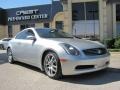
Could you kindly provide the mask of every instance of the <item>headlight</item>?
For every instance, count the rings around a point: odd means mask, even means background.
[[[80,55],[80,53],[76,48],[71,45],[63,43],[60,44],[68,54],[73,55],[77,55],[75,56]]]

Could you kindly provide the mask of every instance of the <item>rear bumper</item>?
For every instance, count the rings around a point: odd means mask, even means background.
[[[62,74],[65,75],[74,75],[87,73],[101,70],[107,68],[109,65],[110,57],[108,56],[106,57],[92,59],[82,60],[70,60],[70,59],[65,62],[62,62],[61,64],[62,70]],[[86,65],[90,65],[94,66],[91,68],[77,69],[75,68],[78,66],[88,66]]]

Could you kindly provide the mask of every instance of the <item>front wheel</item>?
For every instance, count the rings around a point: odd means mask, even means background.
[[[52,52],[48,52],[50,53],[47,53],[44,59],[44,68],[45,72],[47,75],[48,76],[51,78],[56,79],[58,79],[62,78],[61,66],[60,61],[56,53]]]
[[[14,62],[13,58],[12,51],[9,47],[7,50],[8,62],[11,64],[15,63]]]

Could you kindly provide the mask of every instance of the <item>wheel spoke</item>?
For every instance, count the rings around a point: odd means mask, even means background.
[[[47,56],[45,63],[46,61],[46,63],[44,64],[49,65],[50,61],[50,56]]]
[[[54,68],[52,68],[52,71],[56,73],[57,70]]]
[[[50,56],[48,54],[48,61],[50,61]]]
[[[49,64],[52,64],[52,60],[53,62],[54,57],[52,56],[49,61]]]
[[[47,56],[46,61],[49,62],[49,58],[50,60],[49,56]]]
[[[54,60],[54,57],[52,55],[51,62]]]
[[[52,67],[56,69],[57,69],[57,66],[53,65]]]
[[[53,74],[52,69],[51,67],[50,69],[50,74],[52,75]]]
[[[48,66],[49,66],[49,65],[48,61],[45,61],[45,65]]]

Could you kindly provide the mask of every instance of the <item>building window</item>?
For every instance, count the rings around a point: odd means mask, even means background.
[[[98,20],[99,18],[99,13],[98,10],[99,12],[98,8],[99,4],[98,6],[98,2],[87,2],[86,5],[86,20]]]
[[[63,21],[56,21],[56,29],[61,30],[63,30]]]
[[[26,28],[35,27],[35,24],[23,24],[25,25],[20,25],[20,30],[22,30]]]
[[[72,18],[73,22],[72,23],[73,27],[72,31],[73,29],[73,35],[77,36],[81,38],[84,38],[82,37],[86,38],[95,39],[99,39],[100,34],[99,31],[100,33],[99,28],[99,8],[98,1],[91,1],[93,2],[89,2],[73,3],[72,6]]]
[[[13,37],[12,25],[9,25],[8,28],[8,37]]]
[[[120,36],[120,4],[117,4],[116,7],[116,35],[119,36]]]
[[[120,21],[120,5],[118,5],[120,4],[116,5],[116,21]]]
[[[44,23],[44,28],[49,28],[50,27],[49,23]]]
[[[75,3],[73,4],[72,5],[72,19],[75,20],[85,20],[85,16],[84,3]]]
[[[98,7],[98,2],[86,2],[82,3],[76,3],[72,4],[72,10],[73,8],[72,13],[72,17],[73,21],[82,20],[98,20],[99,19],[99,15],[98,10],[99,12]]]
[[[20,25],[20,30],[22,30],[26,28],[26,25]]]

